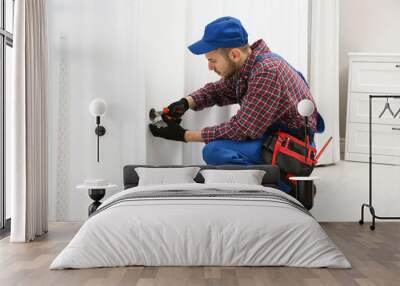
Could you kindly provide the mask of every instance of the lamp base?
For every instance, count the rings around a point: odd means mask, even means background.
[[[106,129],[102,126],[97,126],[95,129],[95,134],[99,136],[103,136],[106,132]]]
[[[88,190],[89,196],[90,198],[95,201],[88,207],[88,211],[89,217],[93,212],[97,211],[96,210],[101,204],[100,200],[104,197],[106,189],[90,189]]]

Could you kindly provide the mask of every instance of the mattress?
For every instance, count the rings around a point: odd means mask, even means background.
[[[124,190],[106,199],[99,208],[83,225],[71,241],[54,260],[49,269],[105,267],[113,267],[137,265],[152,266],[277,266],[350,268],[350,263],[308,211],[294,198],[273,188],[254,185],[226,184],[204,184],[193,183],[187,184],[140,186]]]

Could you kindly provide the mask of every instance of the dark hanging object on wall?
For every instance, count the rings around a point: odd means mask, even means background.
[[[106,131],[104,127],[100,125],[100,117],[105,114],[107,105],[105,101],[101,99],[97,98],[97,99],[92,100],[89,106],[89,110],[92,115],[96,117],[96,123],[97,127],[95,129],[95,133],[97,136],[97,162],[99,162],[99,137],[105,135]]]

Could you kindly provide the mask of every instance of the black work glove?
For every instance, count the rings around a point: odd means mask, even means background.
[[[149,128],[154,137],[160,137],[165,139],[179,141],[186,142],[184,137],[186,130],[187,129],[182,128],[179,124],[172,120],[168,118],[167,117],[166,115],[162,115],[163,120],[167,123],[167,127],[158,127],[152,124],[149,124]]]
[[[182,98],[181,100],[174,102],[167,107],[169,110],[167,114],[172,117],[174,118],[178,118],[182,117],[185,112],[189,109],[189,104],[187,100],[188,99]]]

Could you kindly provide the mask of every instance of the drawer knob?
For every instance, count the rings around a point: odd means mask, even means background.
[[[400,64],[396,64],[395,66],[396,68],[400,68]]]
[[[400,128],[392,127],[392,130],[400,130]]]

